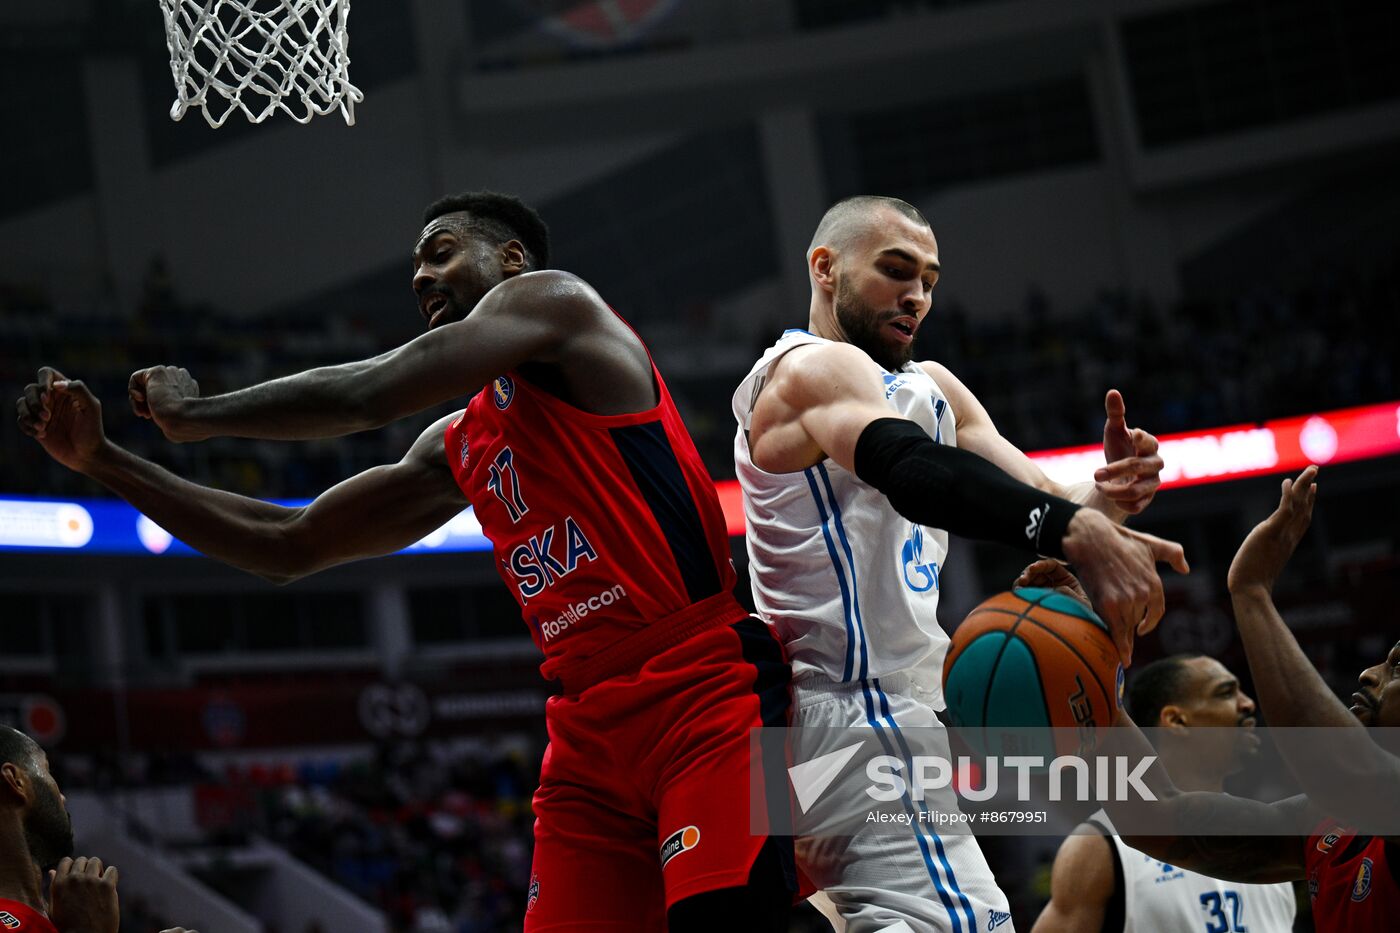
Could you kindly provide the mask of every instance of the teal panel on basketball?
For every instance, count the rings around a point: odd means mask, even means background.
[[[1021,587],[1011,590],[1016,596],[1030,603],[1035,603],[1040,601],[1053,594],[1054,591],[1048,588],[1038,587]]]
[[[1048,730],[1050,721],[1039,670],[1030,646],[1013,635],[998,661],[988,698],[985,728],[986,751],[990,754],[1024,754],[1054,757],[1053,736]]]
[[[991,685],[994,664],[1008,635],[1003,631],[992,631],[978,636],[959,654],[948,673],[944,687],[945,701],[954,725],[974,729],[982,725],[982,716],[988,690]]]
[[[987,705],[986,725],[1037,728],[1049,728],[1050,722],[1039,671],[1030,647],[1020,639],[1013,636],[1006,646],[997,665]]]
[[[1035,588],[1027,587],[1013,590],[1017,596],[1059,613],[1084,619],[1107,631],[1108,627],[1090,607],[1070,596],[1044,588]]]
[[[1093,623],[1105,631],[1109,630],[1105,622],[1088,606],[1078,600],[1060,593],[1053,593],[1040,604],[1046,608],[1066,615],[1077,616]]]

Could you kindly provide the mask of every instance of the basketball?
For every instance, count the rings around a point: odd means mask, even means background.
[[[1046,757],[1092,753],[1101,728],[1111,725],[1121,701],[1123,674],[1116,647],[1106,625],[1090,607],[1071,597],[1047,588],[1021,588],[995,595],[976,607],[953,633],[944,665],[944,691],[952,724],[974,752],[987,755],[1036,754]]]

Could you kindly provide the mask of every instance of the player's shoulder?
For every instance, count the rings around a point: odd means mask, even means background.
[[[876,365],[870,356],[863,350],[849,343],[832,341],[799,344],[786,351],[775,361],[770,369],[770,378],[784,378],[804,382],[824,379],[833,372],[847,372],[856,367],[872,367]]]
[[[530,313],[547,306],[553,318],[574,318],[570,326],[575,326],[579,321],[609,310],[601,295],[582,277],[564,270],[547,269],[522,273],[505,280],[495,287],[511,300],[501,304],[514,310]]]
[[[793,407],[802,408],[825,403],[843,395],[843,388],[855,374],[869,369],[873,380],[878,367],[864,351],[852,345],[838,342],[798,344],[782,354],[768,368],[762,396],[780,398]]]
[[[1112,852],[1112,832],[1105,824],[1096,820],[1090,819],[1077,825],[1062,841],[1056,860],[1056,871],[1062,862],[1067,864],[1075,870],[1097,869],[1100,863],[1106,866],[1111,864],[1110,859]]]
[[[1063,892],[1070,888],[1076,897],[1106,900],[1112,893],[1115,882],[1113,844],[1100,824],[1088,820],[1076,827],[1062,842],[1055,858],[1053,868],[1053,882]]]
[[[932,360],[922,360],[915,364],[918,368],[941,385],[948,384],[961,385],[960,381],[945,365]]]
[[[56,932],[56,928],[48,917],[23,902],[0,897],[0,927],[37,933]]]

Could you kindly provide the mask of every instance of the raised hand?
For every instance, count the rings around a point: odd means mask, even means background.
[[[1309,527],[1316,498],[1318,467],[1309,465],[1295,480],[1284,479],[1282,483],[1280,503],[1274,512],[1252,530],[1241,545],[1233,560],[1228,573],[1228,587],[1232,593],[1255,587],[1271,591],[1279,575],[1293,554],[1299,542]]]
[[[1161,580],[1156,569],[1156,562],[1165,562],[1181,573],[1190,573],[1183,549],[1180,544],[1116,525],[1097,511],[1085,508],[1075,513],[1063,542],[1064,553],[1073,563],[1093,606],[1108,625],[1125,666],[1131,663],[1134,634],[1144,634],[1154,629],[1166,610]]]
[[[119,933],[120,917],[117,889],[118,873],[114,865],[104,868],[100,859],[84,857],[72,858],[64,857],[55,870],[50,870],[50,895],[49,916],[59,933]]]
[[[169,440],[178,442],[202,439],[181,425],[181,406],[185,400],[200,397],[199,385],[186,369],[161,365],[138,370],[129,378],[128,391],[133,411],[139,417],[153,420]]]
[[[38,372],[36,382],[27,385],[17,403],[17,422],[22,432],[36,439],[50,456],[72,470],[82,472],[104,442],[101,405],[83,382],[69,379],[52,367],[43,367]]]
[[[1124,399],[1118,390],[1110,388],[1105,397],[1105,422],[1103,440],[1106,465],[1096,471],[1094,477],[1097,491],[1125,514],[1138,514],[1150,504],[1161,483],[1162,458],[1158,454],[1158,441],[1153,435],[1141,429],[1129,429],[1126,424]]]

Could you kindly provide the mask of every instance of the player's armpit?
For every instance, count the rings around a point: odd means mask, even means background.
[[[1081,931],[1102,929],[1106,906],[1113,894],[1115,882],[1112,843],[1098,832],[1082,825],[1076,832],[1065,838],[1056,856],[1052,870],[1051,898],[1032,929],[1032,933],[1077,933]]]

